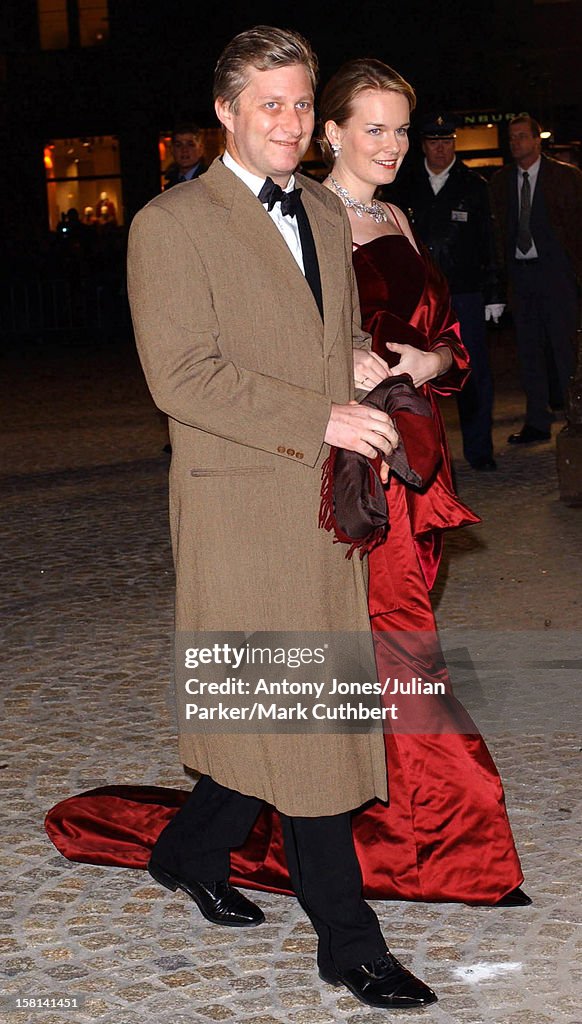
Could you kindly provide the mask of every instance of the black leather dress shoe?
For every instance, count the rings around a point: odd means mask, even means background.
[[[520,888],[518,887],[507,894],[493,905],[497,907],[515,907],[528,906],[532,904],[532,899]]]
[[[390,1009],[421,1007],[427,1006],[437,1001],[435,992],[408,971],[388,950],[385,955],[362,965],[346,970],[332,972],[320,970],[320,977],[326,982],[335,986],[344,985],[363,1003],[369,1006]]]
[[[149,874],[158,882],[175,893],[178,887],[195,901],[204,917],[211,923],[233,927],[251,927],[259,925],[266,920],[260,908],[249,900],[226,881],[207,883],[181,880],[150,860],[148,867]]]
[[[508,439],[508,443],[513,444],[527,444],[543,442],[551,439],[551,431],[543,431],[527,424],[519,432],[509,435]]]
[[[497,464],[495,460],[492,456],[481,456],[470,462],[471,467],[475,470],[488,472],[497,470]]]

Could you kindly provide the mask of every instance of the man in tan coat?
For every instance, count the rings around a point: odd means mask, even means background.
[[[255,634],[293,637],[293,648],[324,632],[369,636],[364,565],[317,527],[322,466],[332,444],[374,457],[378,450],[388,455],[399,440],[386,414],[353,403],[354,376],[372,386],[386,376],[386,363],[368,351],[368,337],[361,332],[351,269],[351,236],[343,206],[326,189],[293,173],[310,144],[317,62],[307,42],[293,32],[261,26],[235,37],[218,60],[215,76],[215,109],[226,133],[226,152],[201,179],[180,185],[151,202],[135,219],[131,229],[128,274],[133,319],[140,356],[154,400],[169,416],[171,442],[170,515],[176,574],[177,650],[200,646],[200,637],[240,638]],[[429,1004],[437,997],[388,953],[376,916],[361,896],[361,877],[351,838],[350,812],[368,800],[388,797],[382,731],[237,732],[187,728],[182,720],[180,746],[183,761],[203,775],[188,801],[157,841],[149,867],[154,878],[171,889],[183,888],[212,922],[234,926],[261,924],[262,911],[228,884],[230,849],[243,843],[265,799],[280,811],[289,870],[297,895],[318,933],[318,965],[324,981],[345,985],[366,1004],[388,1008]]]

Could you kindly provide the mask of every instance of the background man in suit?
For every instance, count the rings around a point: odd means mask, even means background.
[[[213,630],[215,635],[299,631],[328,630],[369,634],[364,569],[358,558],[351,561],[318,525],[321,470],[331,443],[371,456],[378,450],[388,455],[399,440],[387,415],[352,403],[354,373],[373,384],[386,377],[386,363],[369,352],[369,337],[361,332],[351,270],[351,236],[343,206],[325,188],[293,173],[309,145],[314,119],[315,58],[307,42],[293,32],[260,26],[236,37],[224,50],[215,71],[215,108],[226,134],[226,151],[190,189],[175,189],[154,199],[135,219],[131,229],[128,277],[136,337],[146,376],[156,402],[169,414],[173,455],[170,474],[172,535],[177,578],[176,617],[178,631]],[[388,953],[376,916],[361,896],[361,877],[351,835],[350,811],[375,795],[387,799],[382,732],[212,734],[182,730],[181,758],[203,775],[186,804],[157,840],[149,867],[152,876],[170,889],[183,888],[211,922],[236,926],[261,924],[263,912],[229,885],[229,850],[244,841],[265,799],[280,811],[290,874],[299,899],[318,933],[318,965],[324,981],[345,985],[365,1003],[384,1008],[426,1005],[437,997]],[[171,252],[173,273],[165,271]]]
[[[206,168],[202,157],[203,153],[203,144],[201,130],[197,125],[191,122],[185,122],[176,126],[172,134],[172,150],[174,162],[165,175],[164,192],[176,184],[195,179],[204,172]]]
[[[487,184],[481,176],[467,167],[455,153],[456,124],[453,116],[443,112],[426,117],[420,127],[424,160],[404,167],[395,184],[384,190],[386,197],[409,212],[416,232],[447,279],[451,292],[453,306],[460,323],[462,339],[470,354],[472,376],[457,397],[465,458],[475,470],[490,471],[497,469],[493,455],[492,432],[493,385],[487,343],[486,320],[498,320],[504,310],[504,298],[497,271],[492,221]]]
[[[559,162],[541,153],[540,124],[528,115],[519,115],[508,124],[510,149],[515,162],[496,173],[491,182],[491,191],[501,247],[507,262],[522,382],[526,397],[525,423],[520,431],[509,436],[509,444],[524,444],[550,440],[553,417],[549,407],[549,387],[546,347],[551,346],[563,396],[565,395],[575,362],[575,337],[578,324],[579,283],[582,276],[582,173],[573,166]]]

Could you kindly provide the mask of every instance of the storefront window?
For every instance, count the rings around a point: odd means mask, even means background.
[[[456,135],[455,150],[459,152],[465,164],[469,167],[476,169],[481,169],[484,173],[488,169],[492,170],[503,165],[503,157],[498,155],[499,147],[499,126],[491,121],[475,125],[456,128]]]
[[[69,33],[66,0],[38,0],[38,14],[40,42],[42,50],[65,49],[69,44]]]
[[[460,152],[497,149],[499,145],[499,130],[496,124],[490,122],[485,124],[474,126],[461,127],[456,129],[456,138],[455,149]]]
[[[69,3],[65,0],[38,0],[38,14],[40,43],[42,50],[63,49],[79,44],[84,47],[91,47],[100,45],[108,39],[109,31],[108,0],[77,0],[73,3]]]
[[[123,215],[118,141],[116,135],[70,139],[52,140],[45,146],[44,154],[50,229],[55,232],[65,221],[70,209],[76,210],[81,221],[98,229],[117,226],[123,223]]]
[[[224,138],[222,130],[217,128],[201,129],[202,149],[202,158],[207,167],[224,149]],[[162,191],[166,185],[166,176],[175,166],[173,154],[171,132],[160,133],[159,142],[160,172],[160,187]]]
[[[80,44],[84,47],[98,46],[107,40],[109,33],[108,6],[107,2],[98,2],[98,0],[78,0],[79,16]]]

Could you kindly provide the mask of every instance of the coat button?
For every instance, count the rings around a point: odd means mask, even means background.
[[[294,456],[295,454],[295,450],[291,448],[287,448],[286,450],[286,454],[290,456]]]
[[[304,453],[302,452],[297,452],[296,451],[295,456],[297,459],[303,459],[304,457]]]
[[[285,447],[280,445],[277,449],[277,452],[281,454],[285,454],[286,450],[286,448]]]

